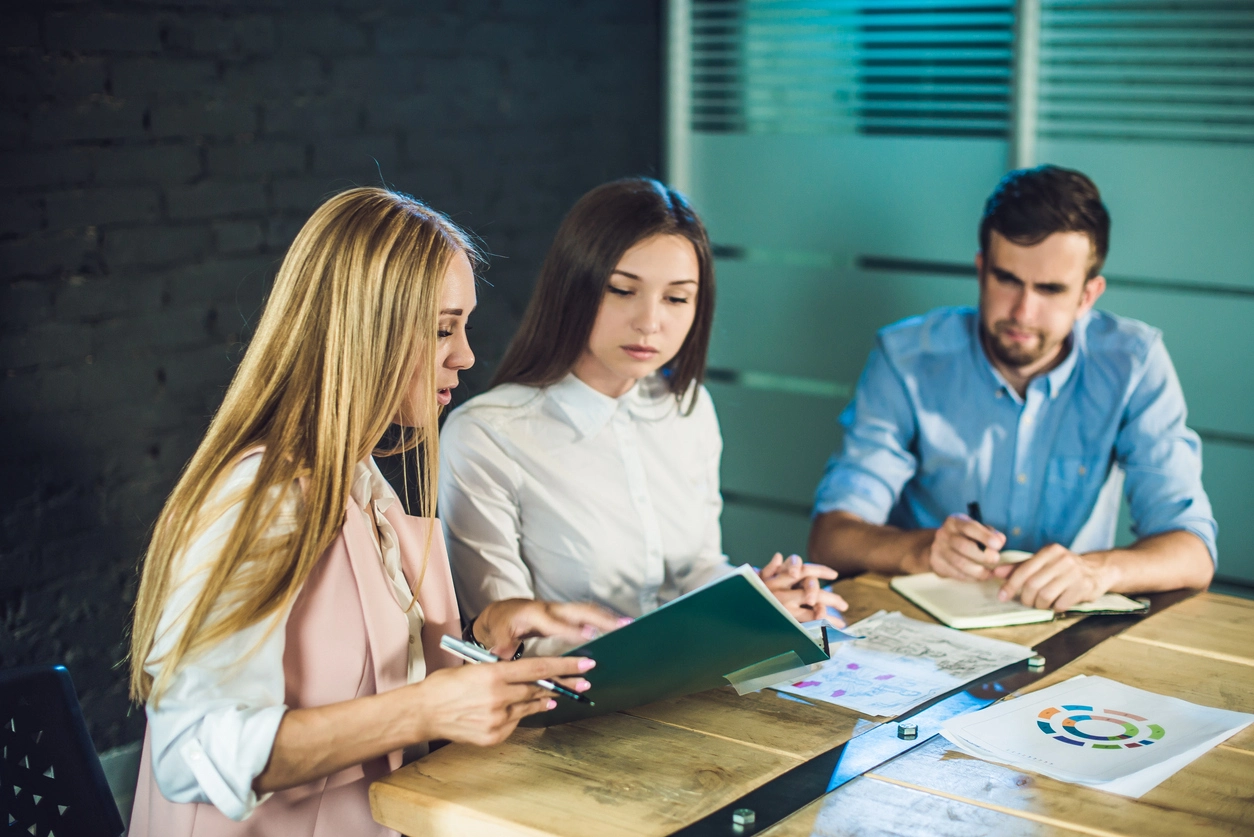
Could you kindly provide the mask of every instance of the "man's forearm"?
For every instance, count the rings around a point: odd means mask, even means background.
[[[887,574],[923,572],[927,569],[925,555],[935,533],[932,529],[905,531],[895,527],[871,524],[850,513],[834,511],[817,516],[813,522],[809,542],[809,560],[832,567],[843,574],[869,571]]]
[[[1147,537],[1126,548],[1085,554],[1084,559],[1110,573],[1113,582],[1109,588],[1110,592],[1129,593],[1144,593],[1188,588],[1199,589],[1206,587],[1213,577],[1214,565],[1208,549],[1202,540],[1190,532],[1178,530]]]

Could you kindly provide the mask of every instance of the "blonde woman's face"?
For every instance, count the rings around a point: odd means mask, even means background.
[[[410,415],[424,415],[423,407],[433,395],[441,406],[447,406],[451,400],[451,390],[457,386],[459,372],[472,366],[475,359],[467,338],[467,319],[477,304],[473,270],[465,253],[457,253],[445,273],[439,306],[437,329],[435,383],[436,393],[424,392],[421,367],[414,370],[407,399]],[[410,424],[402,420],[399,424]]]

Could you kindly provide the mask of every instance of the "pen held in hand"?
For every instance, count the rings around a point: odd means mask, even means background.
[[[470,663],[491,663],[501,661],[498,657],[479,647],[448,635],[444,635],[441,639],[441,648]],[[595,706],[595,702],[585,696],[547,679],[540,679],[533,681],[536,685],[569,699]]]
[[[980,506],[977,501],[968,502],[968,516],[977,523],[983,525],[982,515]],[[981,551],[986,551],[988,546],[984,543],[979,541],[973,541],[980,547]]]

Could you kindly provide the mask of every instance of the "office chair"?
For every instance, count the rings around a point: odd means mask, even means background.
[[[0,812],[0,834],[42,837],[117,837],[125,830],[85,724],[71,678],[65,667],[47,665],[0,670]]]

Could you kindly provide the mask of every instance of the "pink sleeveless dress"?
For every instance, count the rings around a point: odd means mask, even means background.
[[[406,685],[409,635],[408,622],[398,606],[361,508],[350,499],[343,530],[319,561],[298,596],[286,626],[286,645],[283,660],[288,708],[315,707],[388,691]],[[237,837],[271,835],[286,837],[340,837],[344,835],[397,835],[372,820],[368,795],[368,785],[401,765],[401,751],[338,772],[320,780],[275,793],[242,822],[232,821],[208,803],[172,803],[163,798],[152,774],[150,744],[146,734],[129,833],[133,837]],[[430,534],[430,554],[418,597],[425,618],[421,637],[427,672],[461,663],[438,646],[442,634],[460,635],[460,621],[442,530],[437,520],[406,515],[396,502],[384,514],[395,530],[405,577],[417,579]]]

